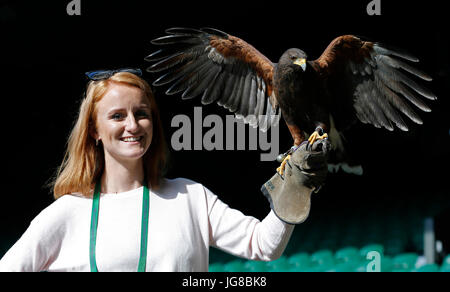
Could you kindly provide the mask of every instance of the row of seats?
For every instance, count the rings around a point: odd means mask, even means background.
[[[434,264],[426,264],[421,261],[421,257],[417,254],[412,252],[399,254],[394,256],[384,256],[384,246],[377,244],[370,244],[359,249],[355,247],[348,247],[340,249],[335,252],[328,250],[321,250],[310,254],[303,252],[296,253],[289,256],[284,256],[274,261],[269,262],[235,259],[225,263],[218,262],[210,264],[209,272],[366,272],[370,271],[391,272],[450,272],[450,256],[446,257],[441,266]],[[367,256],[375,254],[375,257]],[[380,255],[378,263],[377,255]],[[377,269],[377,263],[381,264]],[[375,251],[376,253],[370,253]]]
[[[339,205],[333,206],[318,206],[323,208],[313,209],[308,220],[301,224],[296,226],[285,252],[288,255],[299,252],[313,253],[318,250],[329,249],[334,251],[347,246],[361,247],[375,242],[383,245],[385,254],[391,256],[407,252],[423,253],[423,242],[424,222],[425,218],[434,216],[449,206],[448,198],[446,201],[438,200],[442,197],[436,196],[434,204],[427,203],[419,198],[409,201],[394,199],[388,202],[384,201],[371,201],[366,204],[357,208],[344,207]],[[347,208],[352,211],[343,212]]]
[[[381,256],[381,271],[450,271],[450,260],[444,261],[442,265],[430,264],[423,264],[423,246],[424,222],[425,218],[435,216],[450,205],[447,196],[442,195],[433,197],[433,205],[424,197],[420,197],[413,200],[401,200],[396,198],[380,200],[371,200],[366,204],[359,204],[357,209],[337,204],[317,206],[312,211],[309,218],[303,223],[296,226],[282,258],[272,262],[246,261],[214,249],[210,249],[210,271],[358,271],[362,272],[374,266],[368,264],[372,261],[365,259],[369,251],[378,251]],[[351,212],[343,212],[343,210],[351,210]]]

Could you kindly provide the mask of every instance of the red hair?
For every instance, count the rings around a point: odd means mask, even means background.
[[[153,125],[153,136],[151,144],[143,158],[145,172],[149,186],[153,189],[158,189],[162,179],[167,162],[168,151],[164,136],[158,109],[153,93],[148,83],[141,78],[131,73],[125,72],[119,72],[110,77],[109,79],[97,81],[90,81],[87,88],[86,95],[81,105],[76,123],[69,137],[65,154],[62,163],[59,168],[55,179],[53,183],[54,198],[56,199],[66,194],[75,193],[80,193],[85,196],[91,197],[95,184],[102,174],[104,169],[104,153],[102,147],[97,147],[94,139],[91,134],[96,126],[97,108],[97,104],[107,92],[109,84],[113,82],[136,87],[141,89],[149,100],[151,108],[151,114]]]

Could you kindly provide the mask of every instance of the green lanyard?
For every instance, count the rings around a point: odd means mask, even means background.
[[[147,251],[148,222],[149,214],[149,192],[146,181],[144,182],[143,189],[142,211],[141,232],[140,257],[138,267],[138,272],[145,272],[146,265]],[[96,261],[95,253],[96,247],[96,243],[98,220],[100,197],[101,184],[99,180],[95,187],[92,208],[91,222],[90,233],[90,266],[91,272],[98,272]]]

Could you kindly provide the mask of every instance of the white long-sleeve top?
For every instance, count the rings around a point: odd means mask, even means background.
[[[223,203],[218,197],[202,185],[187,179],[180,178],[171,180],[166,179],[157,193],[150,190],[150,199],[147,260],[146,271],[208,271],[209,246],[214,246],[234,255],[253,260],[272,260],[278,258],[284,251],[294,227],[281,221],[272,211],[261,221],[251,216],[247,216]],[[90,271],[89,257],[90,227],[92,199],[77,195],[64,195],[50,205],[34,218],[29,227],[22,236],[0,260],[0,271]],[[96,262],[99,271],[137,271],[139,261],[143,186],[139,188],[118,194],[101,194],[96,249]]]

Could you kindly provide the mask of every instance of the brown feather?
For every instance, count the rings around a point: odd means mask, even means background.
[[[239,38],[230,35],[227,39],[215,36],[211,36],[210,45],[216,49],[219,52],[226,58],[230,58],[230,57],[238,59],[246,63],[266,82],[267,86],[267,92],[270,97],[273,89],[272,81],[273,75],[273,65],[271,61],[252,46],[246,42]]]
[[[322,54],[318,59],[312,62],[316,64],[320,69],[320,73],[326,75],[330,73],[339,65],[350,60],[353,62],[358,64],[363,63],[365,58],[369,58],[371,53],[373,49],[373,43],[371,42],[362,41],[358,38],[352,35],[345,35],[336,38],[331,42]]]

